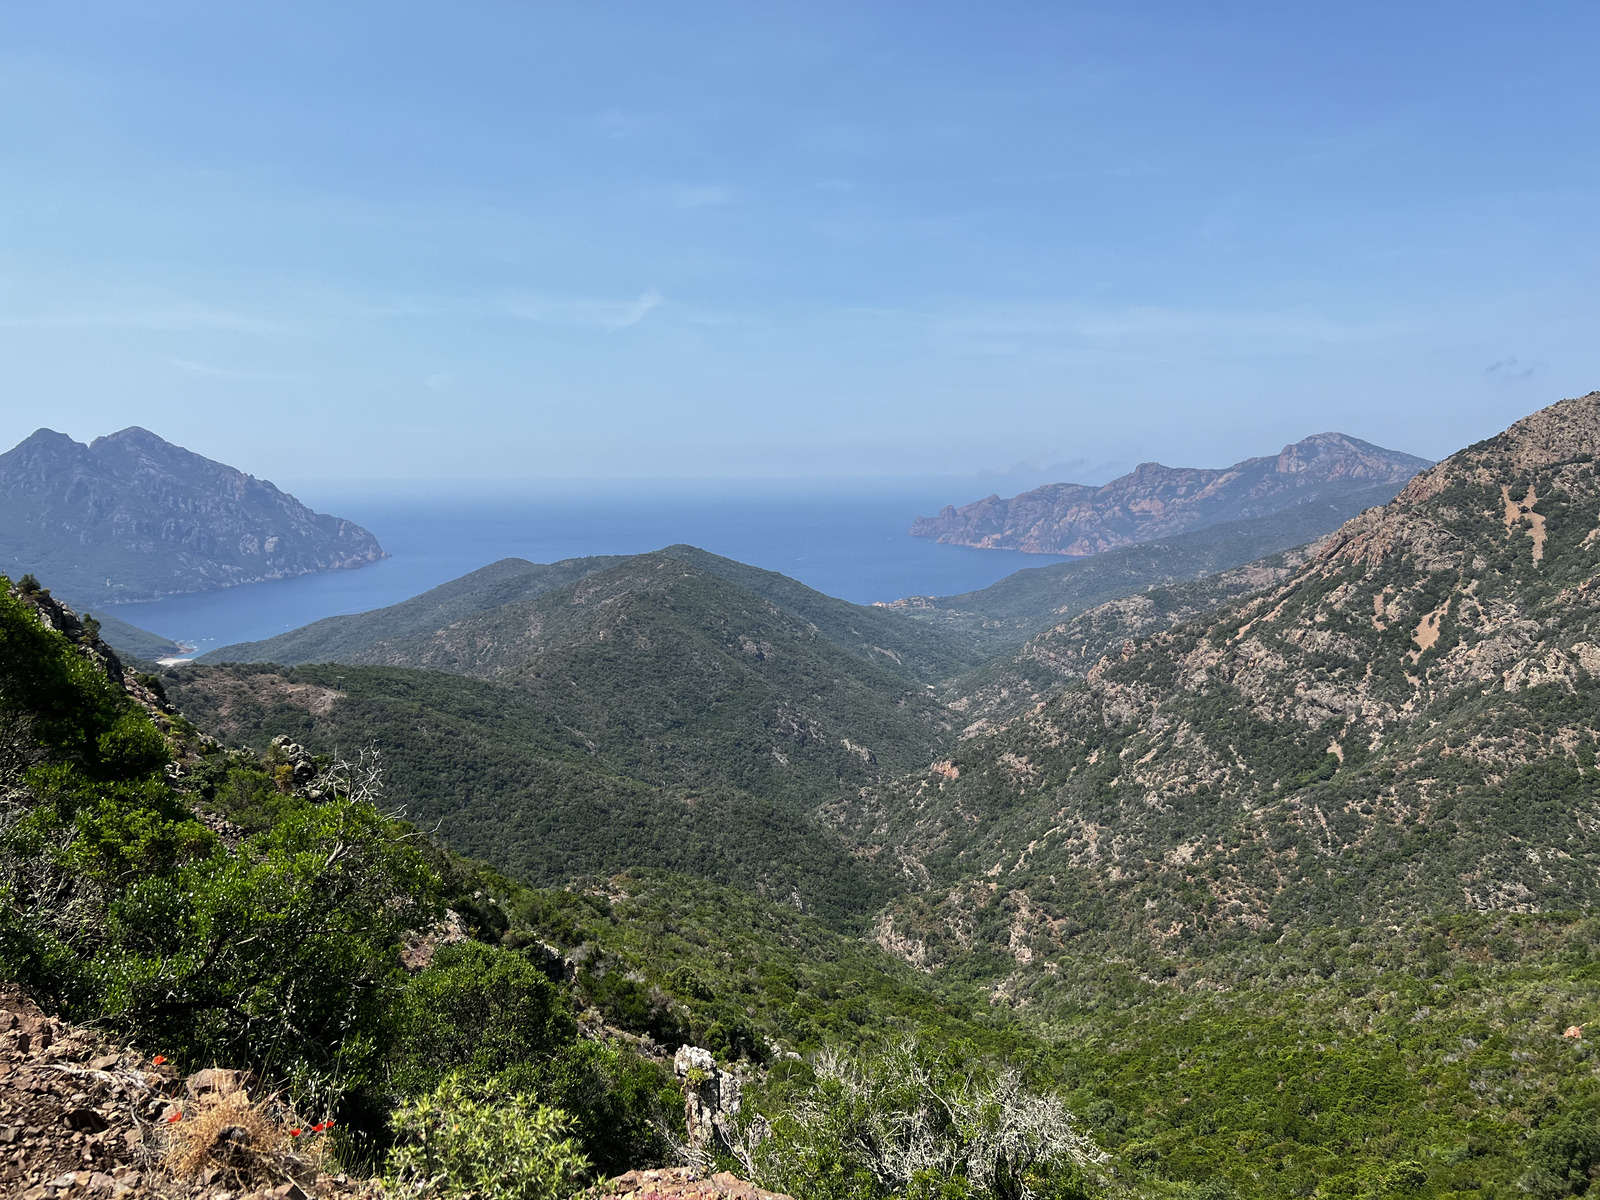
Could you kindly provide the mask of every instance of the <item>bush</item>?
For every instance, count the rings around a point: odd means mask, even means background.
[[[524,1093],[488,1097],[475,1093],[460,1074],[450,1074],[432,1091],[395,1109],[390,1123],[400,1142],[390,1153],[383,1183],[394,1195],[440,1200],[553,1200],[576,1193],[590,1166],[568,1134],[572,1121],[563,1111],[541,1105],[534,1096]]]
[[[892,1196],[923,1200],[962,1197],[986,1200],[1026,1200],[1038,1196],[1067,1196],[1081,1191],[1082,1173],[1105,1160],[1087,1136],[1078,1131],[1076,1118],[1053,1096],[1034,1092],[1009,1068],[996,1072],[954,1050],[935,1054],[915,1043],[907,1042],[857,1063],[831,1051],[819,1056],[813,1079],[775,1108],[766,1137],[754,1122],[746,1126],[747,1150],[736,1152],[764,1186],[824,1200],[876,1200]]]
[[[440,947],[429,967],[408,984],[400,1008],[394,1078],[400,1090],[417,1094],[437,1085],[447,1072],[459,1069],[481,1081],[509,1068],[543,1061],[576,1037],[576,1025],[550,978],[521,955],[472,941]]]

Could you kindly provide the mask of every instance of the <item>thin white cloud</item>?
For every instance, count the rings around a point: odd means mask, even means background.
[[[210,378],[257,382],[281,382],[302,379],[302,375],[290,372],[253,370],[222,367],[188,358],[172,357],[167,360],[170,365],[184,372]]]
[[[507,310],[517,318],[544,324],[596,327],[614,330],[636,325],[663,302],[662,294],[650,288],[634,300],[532,296],[521,297],[507,303]]]
[[[1198,340],[1216,344],[1253,347],[1351,343],[1391,337],[1403,331],[1397,323],[1386,321],[1344,322],[1303,310],[1235,310],[1157,306],[1096,307],[1076,304],[1042,304],[937,312],[879,309],[852,310],[858,314],[922,329],[926,336],[974,353],[1010,354],[1041,341],[1110,347],[1152,341],[1167,343]]]
[[[94,328],[143,331],[220,331],[269,336],[285,332],[284,325],[254,315],[192,302],[137,303],[38,311],[26,315],[0,314],[0,328],[37,329],[60,328]]]
[[[172,358],[168,362],[173,366],[190,373],[216,377],[229,377],[231,373],[223,369],[193,360],[178,358]]]

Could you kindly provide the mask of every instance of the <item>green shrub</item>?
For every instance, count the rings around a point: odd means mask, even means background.
[[[954,1048],[937,1053],[910,1041],[855,1061],[833,1051],[820,1055],[812,1078],[780,1098],[765,1118],[768,1128],[746,1125],[747,1148],[737,1154],[764,1186],[820,1200],[959,1200],[1019,1200],[1044,1195],[1068,1196],[1083,1190],[1083,1173],[1105,1160],[1092,1141],[1078,1130],[1076,1118],[1053,1096],[1031,1090],[1010,1067],[997,1071]]]
[[[521,955],[473,941],[440,947],[429,967],[408,983],[400,1006],[394,1076],[396,1085],[404,1092],[419,1093],[437,1085],[446,1073],[460,1069],[479,1081],[519,1065],[540,1063],[576,1037],[576,1024],[551,979]]]
[[[571,1118],[561,1110],[543,1106],[531,1094],[487,1095],[473,1089],[460,1074],[451,1074],[430,1092],[395,1109],[390,1123],[400,1141],[389,1155],[383,1183],[391,1195],[436,1200],[553,1200],[576,1193],[590,1165],[570,1136]]]

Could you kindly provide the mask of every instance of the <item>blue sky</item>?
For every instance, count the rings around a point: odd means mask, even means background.
[[[329,2],[91,3],[0,7],[0,442],[48,424],[84,439],[135,423],[268,478],[944,475],[1017,467],[1016,478],[1095,477],[1138,460],[1217,466],[1326,428],[1438,457],[1556,399],[1600,387],[1597,137],[1600,6],[1586,3],[1146,4]]]

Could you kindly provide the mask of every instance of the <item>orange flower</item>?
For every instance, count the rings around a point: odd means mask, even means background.
[[[156,1055],[152,1060],[153,1064],[159,1066],[167,1061],[166,1057],[162,1055]]]
[[[182,1118],[181,1109],[166,1118],[166,1123],[173,1124],[179,1122]]]

